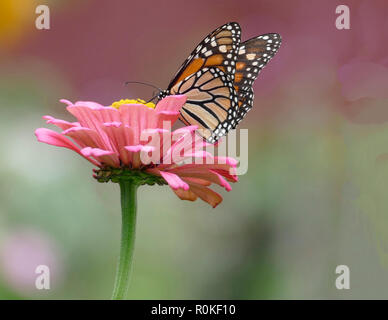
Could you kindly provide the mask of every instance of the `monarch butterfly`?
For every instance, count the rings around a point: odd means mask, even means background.
[[[280,35],[276,33],[263,34],[242,43],[240,41],[241,30],[239,24],[235,22],[230,22],[216,29],[203,39],[181,66],[170,83],[167,89],[160,92],[158,100],[162,99],[168,95],[183,94],[187,95],[187,100],[180,112],[180,120],[187,125],[197,125],[200,133],[208,142],[214,143],[221,137],[227,134],[229,130],[234,129],[252,107],[254,95],[252,85],[259,73],[279,49],[281,41]]]

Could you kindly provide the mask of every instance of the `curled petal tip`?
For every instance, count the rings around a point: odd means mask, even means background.
[[[176,174],[162,171],[160,171],[161,176],[163,177],[172,189],[182,189],[186,191],[189,190],[189,185],[185,182],[177,175]]]
[[[69,106],[74,104],[70,101],[66,99],[61,99],[59,100],[62,104],[63,103],[68,105]]]

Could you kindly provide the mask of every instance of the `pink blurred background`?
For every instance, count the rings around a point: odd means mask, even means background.
[[[388,152],[388,44],[388,6],[386,1],[335,1],[281,0],[149,1],[74,1],[3,0],[0,4],[0,101],[3,115],[1,121],[3,150],[7,150],[1,161],[3,180],[0,218],[0,241],[9,244],[7,235],[20,227],[34,229],[57,248],[55,254],[45,247],[48,255],[62,257],[55,260],[61,279],[48,295],[41,294],[40,298],[106,298],[112,283],[118,249],[119,212],[116,187],[96,185],[92,179],[89,165],[71,154],[36,143],[33,130],[43,125],[42,114],[50,114],[60,118],[69,118],[58,99],[91,100],[108,105],[122,98],[151,98],[153,89],[139,85],[123,86],[125,80],[141,81],[165,88],[178,68],[199,41],[215,28],[229,21],[236,21],[241,25],[243,41],[260,34],[271,32],[281,33],[283,41],[279,52],[254,83],[255,97],[254,107],[240,127],[249,129],[249,171],[225,198],[223,205],[215,211],[202,204],[181,203],[161,187],[157,192],[146,187],[140,194],[139,230],[137,258],[130,298],[387,298],[388,201],[386,197],[388,166],[382,155]],[[355,284],[349,292],[340,292],[334,287],[335,265],[349,264]],[[4,271],[0,291],[0,298],[38,297],[8,279],[10,271]],[[44,3],[50,7],[51,30],[35,29],[35,7]],[[345,3],[350,9],[350,30],[337,30],[335,7]]]

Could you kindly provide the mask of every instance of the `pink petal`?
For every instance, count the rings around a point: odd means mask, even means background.
[[[94,148],[102,148],[106,147],[101,138],[96,131],[93,130],[88,128],[80,127],[72,127],[62,132],[63,135],[66,135],[74,139],[74,141],[78,143],[80,146],[84,147],[88,146]]]
[[[152,151],[155,149],[151,146],[138,145],[134,145],[132,146],[125,146],[125,149],[132,152],[141,152],[139,151],[148,152]]]
[[[215,172],[225,177],[227,181],[235,182],[238,181],[238,177],[234,174],[235,168],[224,164],[186,164],[188,165],[183,165],[175,167],[168,170],[179,175],[184,173],[189,174],[207,174],[210,170]]]
[[[103,107],[97,108],[97,107],[93,109],[92,109],[91,113],[97,118],[100,123],[109,123],[122,122],[121,117],[120,111],[115,108],[111,107]]]
[[[151,164],[141,160],[143,159],[148,158],[148,153],[153,151],[156,149],[155,148],[151,146],[138,145],[135,145],[131,146],[125,146],[124,148],[130,152],[130,159],[132,163],[132,167],[135,168],[139,168],[142,164],[145,165]]]
[[[71,105],[66,108],[72,115],[76,117],[82,126],[92,128],[90,129],[95,129],[96,125],[100,125],[105,122],[120,121],[120,114],[118,110],[114,108],[109,107],[97,106],[93,107],[82,105]]]
[[[212,164],[187,164],[175,167],[174,169],[171,169],[175,172],[184,172],[182,171],[189,172],[201,172],[209,170],[222,170],[229,171],[229,169],[233,168],[233,167],[227,164],[219,164],[216,163]]]
[[[125,148],[125,146],[133,144],[134,136],[132,128],[125,126],[120,122],[112,122],[103,124],[103,129],[108,136],[110,140],[112,145],[119,155],[124,164],[127,165],[130,163],[131,158],[128,153],[128,152]]]
[[[160,128],[168,126],[170,131],[173,125],[178,119],[180,114],[179,112],[181,108],[186,102],[186,95],[171,95],[173,96],[168,96],[163,99],[159,101],[155,108],[156,116],[152,125]]]
[[[112,146],[108,137],[102,128],[104,122],[110,122],[113,118],[119,119],[120,116],[117,109],[106,107],[95,107],[93,108],[85,106],[74,105],[66,107],[68,111],[77,118],[81,126],[91,129],[97,132],[100,137],[101,142],[103,149],[107,149],[111,150]]]
[[[231,157],[226,157],[216,156],[215,158],[214,156],[215,163],[220,164],[225,164],[229,166],[236,167],[238,165],[238,161],[235,159]]]
[[[90,101],[77,101],[75,104],[75,106],[82,106],[87,107],[93,109],[97,109],[104,108],[106,107],[98,103]]]
[[[190,190],[184,190],[180,188],[178,189],[172,189],[177,196],[182,200],[184,200],[195,201],[198,197],[196,194],[189,189]]]
[[[165,129],[157,128],[151,128],[149,129],[145,129],[143,132],[146,134],[155,134],[160,133],[158,134],[163,133],[169,133],[170,131]]]
[[[171,95],[166,97],[157,103],[155,110],[157,112],[166,111],[179,112],[182,107],[186,102],[187,97],[184,95]]]
[[[41,142],[60,147],[63,147],[68,148],[74,151],[79,152],[80,149],[75,145],[68,139],[62,135],[52,130],[45,128],[38,128],[40,129],[36,129],[35,134],[39,142]]]
[[[161,171],[160,170],[160,175],[164,178],[171,188],[176,190],[180,188],[184,190],[188,190],[189,189],[189,185],[185,182],[177,175],[172,173]]]
[[[83,155],[78,147],[68,139],[62,135],[52,130],[51,130],[44,128],[40,128],[35,131],[35,134],[39,142],[41,142],[60,147],[64,147],[72,150],[78,153],[97,166],[100,166],[100,163],[99,163],[87,156]]]
[[[230,170],[216,170],[218,169],[211,170],[218,173],[223,176],[226,180],[232,182],[236,182],[238,181],[238,177],[235,172],[235,169],[233,168],[228,169]],[[232,170],[232,174],[231,172]]]
[[[86,147],[81,150],[82,154],[83,154],[86,156],[101,157],[103,156],[114,155],[115,153],[111,151],[105,150],[104,150],[97,148]]]
[[[105,122],[102,124],[106,127],[113,127],[118,128],[122,126],[122,122],[120,121],[114,121],[112,122]]]
[[[62,104],[63,103],[68,105],[69,106],[74,104],[70,101],[66,99],[61,99],[59,100]]]
[[[82,154],[87,157],[93,157],[101,162],[113,167],[117,167],[119,166],[119,162],[118,158],[114,152],[112,151],[104,150],[97,148],[86,147],[81,150],[81,154]]]
[[[180,115],[180,113],[179,112],[167,111],[161,111],[156,113],[156,117],[154,119],[152,123],[153,127],[166,128],[168,128],[170,131],[173,125],[178,119]]]
[[[194,130],[198,127],[194,126],[188,126],[175,130],[172,134],[172,140],[175,140],[164,154],[162,163],[177,163],[183,161],[185,157],[185,154],[190,153],[195,149],[194,144],[195,139],[195,135]],[[165,140],[164,143],[165,146]]]
[[[214,208],[220,203],[222,202],[223,198],[218,193],[207,187],[191,183],[190,184],[190,191],[192,191],[204,201],[208,203]]]
[[[210,181],[198,178],[190,177],[183,177],[182,175],[182,180],[190,184],[191,183],[199,184],[205,186],[210,186],[212,183]]]
[[[47,115],[43,116],[43,118],[44,119],[45,119],[47,124],[53,124],[57,126],[63,130],[76,126],[80,126],[78,122],[70,122],[63,120],[59,119],[55,119],[54,117]]]
[[[223,187],[228,191],[232,190],[231,186],[230,185],[222,176],[222,175],[214,171],[210,170],[209,171],[205,173],[197,173],[181,172],[180,171],[179,176],[183,178],[184,177],[198,178],[204,180],[206,180],[210,182],[215,183]]]
[[[157,128],[153,129],[148,129],[144,130],[141,134],[141,142],[143,145],[152,146],[154,150],[151,162],[155,164],[160,164],[163,162],[161,158],[166,152],[169,148],[171,141],[171,132],[168,130]]]
[[[140,104],[133,104],[131,105],[122,105],[119,110],[121,114],[121,118],[124,125],[130,126],[133,130],[134,138],[134,144],[140,144],[140,135],[143,130],[154,128],[150,125],[156,115],[154,110],[144,105]]]

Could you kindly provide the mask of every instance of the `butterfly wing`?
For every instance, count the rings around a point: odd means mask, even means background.
[[[179,69],[168,87],[168,91],[179,82],[197,72],[201,69],[207,67],[214,67],[219,69],[224,72],[229,74],[232,81],[234,80],[235,65],[237,57],[237,53],[240,43],[241,30],[239,24],[235,22],[230,22],[218,28],[209,34],[206,38],[202,40],[185,61]]]
[[[220,136],[225,135],[232,125],[230,124],[233,118],[237,117],[237,96],[233,86],[235,68],[240,40],[241,31],[238,23],[230,22],[218,28],[209,34],[194,50],[182,65],[170,83],[167,90],[168,94],[185,94],[187,98],[186,104],[182,107],[180,119],[187,125],[197,125],[200,130],[198,132],[210,142],[216,142]]]
[[[197,125],[199,129],[197,132],[211,143],[216,142],[219,138],[227,133],[233,126],[238,113],[238,104],[237,95],[232,82],[228,75],[218,68],[213,67],[209,68],[203,68],[172,87],[171,94],[184,94],[188,97],[185,104],[181,109],[180,119],[187,125]]]
[[[199,133],[211,143],[216,142],[221,136],[226,135],[229,130],[235,128],[245,115],[253,106],[253,92],[252,85],[261,70],[275,54],[280,46],[281,39],[279,34],[265,34],[249,40],[240,45],[240,26],[234,22],[230,22],[218,28],[207,36],[194,50],[182,65],[170,83],[167,90],[162,93],[161,98],[166,94],[185,94],[187,98],[186,104],[182,107],[180,119],[187,125],[197,125],[200,130]]]
[[[252,108],[254,95],[252,87],[253,83],[256,79],[261,71],[274,56],[277,52],[281,43],[281,36],[276,33],[270,33],[268,34],[264,34],[246,41],[240,45],[237,57],[236,70],[234,82],[234,86],[237,93],[239,106],[237,120],[237,124],[243,119],[248,111]]]

